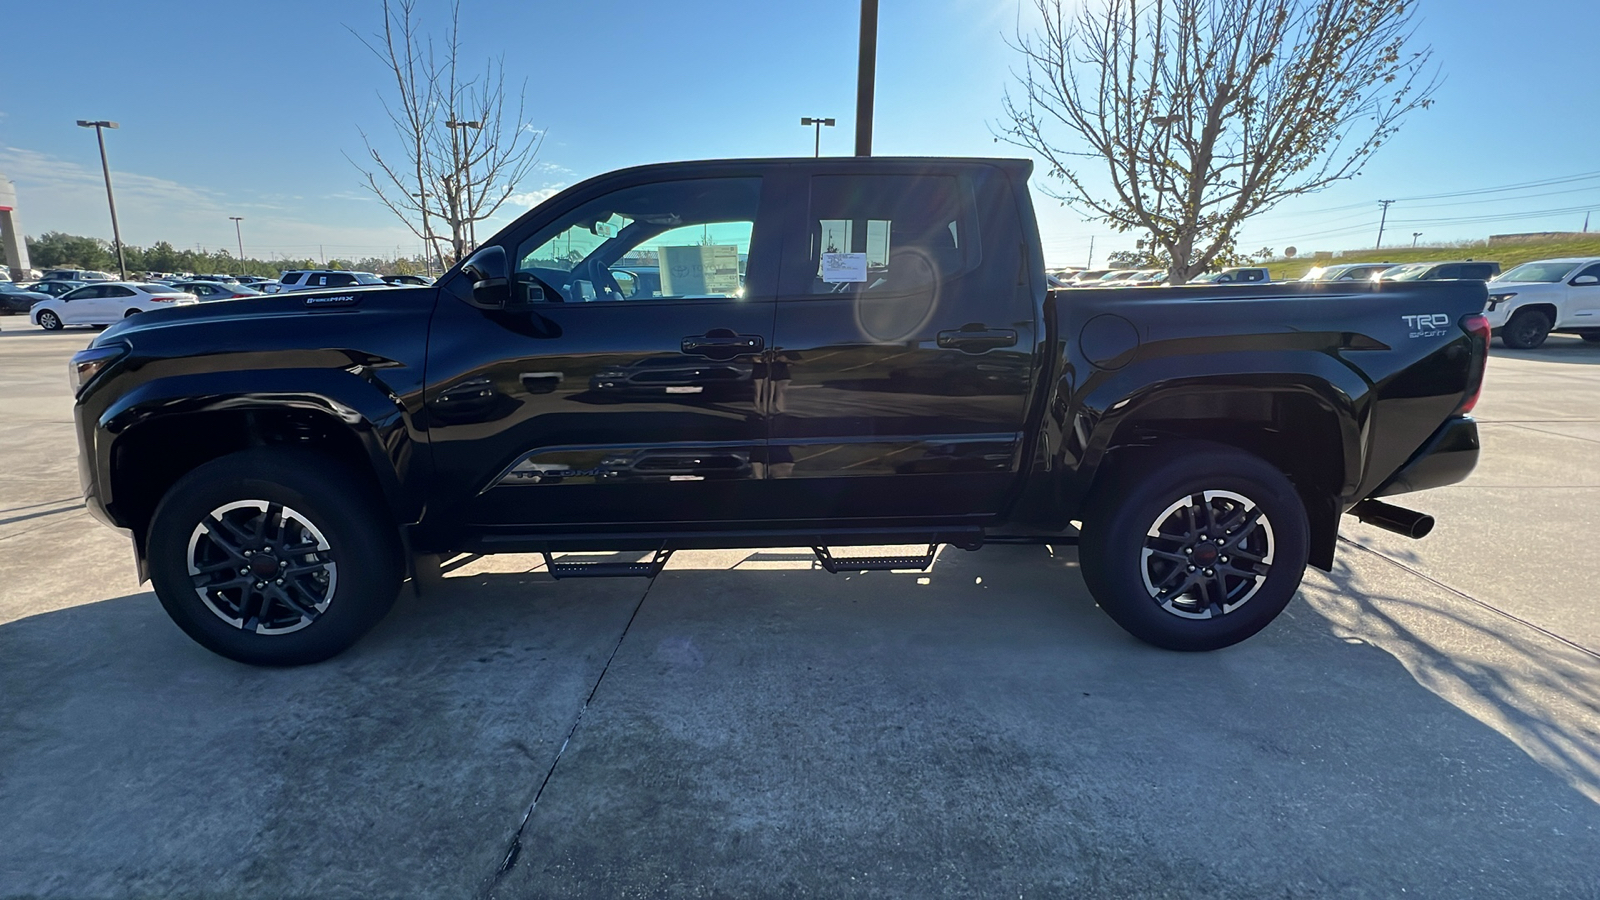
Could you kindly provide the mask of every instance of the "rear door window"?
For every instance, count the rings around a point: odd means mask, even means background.
[[[807,244],[787,251],[785,294],[900,293],[923,290],[976,269],[979,259],[977,227],[970,191],[960,177],[940,175],[880,175],[876,176],[819,175],[811,178]]]

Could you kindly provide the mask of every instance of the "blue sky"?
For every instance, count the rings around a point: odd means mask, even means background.
[[[417,252],[407,231],[359,187],[359,175],[343,154],[361,155],[360,129],[387,138],[377,95],[384,70],[343,26],[369,33],[381,23],[377,0],[277,0],[273,3],[60,1],[6,4],[7,89],[0,93],[0,173],[16,182],[24,228],[110,236],[93,133],[73,125],[78,118],[109,118],[123,126],[107,135],[124,237],[135,245],[167,239],[181,246],[233,247],[232,215],[242,216],[246,254],[348,257]],[[521,186],[520,207],[509,209],[482,236],[551,190],[623,165],[675,159],[810,154],[812,131],[797,124],[801,115],[834,116],[840,125],[823,131],[824,155],[852,150],[857,0],[809,0],[805,3],[720,0],[535,2],[468,1],[464,5],[466,59],[503,55],[511,78],[527,80],[528,123],[547,132],[539,169]],[[1413,198],[1600,172],[1593,39],[1600,31],[1600,5],[1584,0],[1422,0],[1419,38],[1433,45],[1445,78],[1434,109],[1417,113],[1360,178],[1252,220],[1243,231],[1241,246],[1332,250],[1372,245],[1381,198]],[[991,137],[1014,56],[1003,40],[1019,23],[1018,0],[882,0],[875,151],[887,155],[1023,155]],[[1396,203],[1384,244],[1474,238],[1497,232],[1580,229],[1582,212],[1489,221],[1471,219],[1593,206],[1600,231],[1600,177],[1517,191]],[[1052,264],[1083,264],[1093,238],[1097,260],[1132,243],[1035,193]],[[438,22],[444,0],[420,0]]]

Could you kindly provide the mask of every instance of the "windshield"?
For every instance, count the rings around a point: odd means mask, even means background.
[[[356,273],[354,277],[357,284],[368,285],[382,285],[386,283],[383,280],[374,275],[366,273]]]
[[[1494,280],[1498,282],[1518,282],[1551,283],[1562,281],[1568,272],[1574,269],[1576,264],[1569,261],[1548,261],[1528,263],[1518,266],[1501,275]]]

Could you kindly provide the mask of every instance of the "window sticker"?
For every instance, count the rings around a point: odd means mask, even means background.
[[[825,252],[822,256],[822,280],[826,283],[863,283],[867,281],[867,253],[847,253]]]

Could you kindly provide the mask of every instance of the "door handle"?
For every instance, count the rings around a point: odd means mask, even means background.
[[[759,335],[738,334],[728,329],[714,329],[701,336],[687,336],[682,339],[681,348],[683,353],[724,359],[741,355],[760,352],[764,347],[764,338]]]
[[[994,348],[1015,346],[1017,342],[1017,334],[1014,330],[1004,329],[992,329],[982,325],[970,324],[958,330],[942,331],[937,334],[937,345],[941,348],[956,349],[970,353],[981,353]]]

